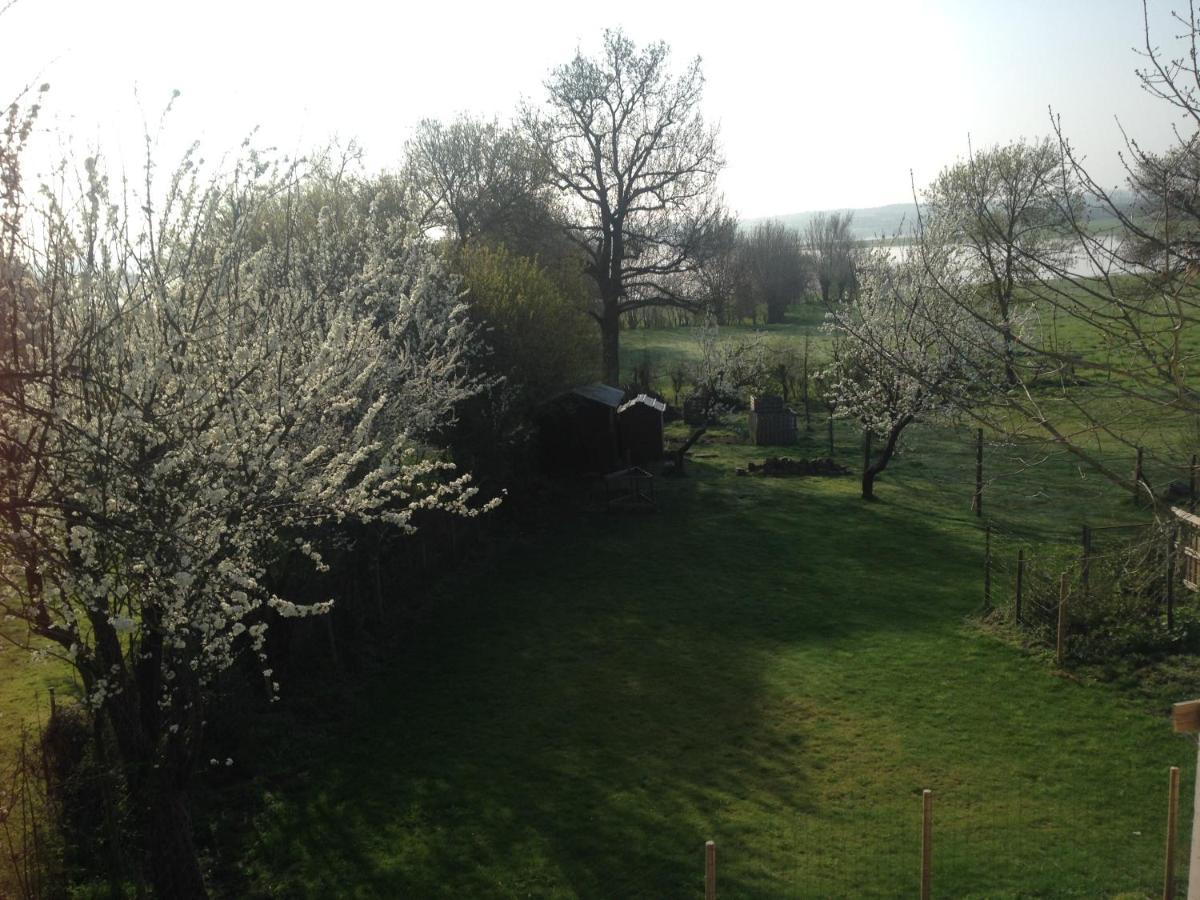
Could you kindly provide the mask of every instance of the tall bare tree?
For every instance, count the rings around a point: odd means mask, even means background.
[[[852,230],[853,212],[818,213],[807,225],[804,236],[806,246],[814,260],[817,280],[822,300],[826,305],[843,300],[848,295],[853,295],[856,285],[856,254]]]
[[[640,49],[620,31],[605,31],[601,55],[594,59],[579,53],[569,63],[553,70],[546,82],[547,100],[542,107],[525,106],[522,115],[527,131],[566,200],[563,221],[567,235],[585,253],[585,271],[596,282],[599,307],[591,312],[601,328],[604,378],[615,385],[619,378],[619,331],[621,314],[647,306],[663,305],[695,309],[701,304],[695,276],[698,263],[709,253],[724,217],[715,181],[723,163],[715,128],[706,123],[699,110],[704,82],[698,57],[677,76],[668,71],[669,49],[660,41]]]
[[[798,231],[774,220],[757,224],[745,240],[744,253],[756,301],[765,305],[767,323],[781,323],[788,308],[802,296],[808,277],[808,265],[801,247],[801,239]]]
[[[701,263],[696,272],[705,311],[720,325],[727,324],[740,316],[738,305],[739,299],[752,295],[745,253],[745,241],[739,230],[738,221],[731,215],[727,215],[714,231],[714,239],[712,250]]]

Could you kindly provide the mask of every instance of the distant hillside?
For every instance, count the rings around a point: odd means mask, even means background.
[[[917,208],[913,202],[855,209],[817,210],[741,220],[741,227],[747,230],[764,221],[775,220],[802,231],[815,216],[822,214],[853,212],[854,216],[851,230],[855,240],[872,240],[880,238],[892,238],[899,232],[911,232],[917,216]],[[1108,210],[1093,204],[1091,228],[1100,231],[1114,229],[1117,223]],[[1112,192],[1112,199],[1127,211],[1132,211],[1134,198],[1131,192],[1122,189]]]

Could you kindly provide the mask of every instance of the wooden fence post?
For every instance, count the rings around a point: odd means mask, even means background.
[[[1189,511],[1195,512],[1197,503],[1197,477],[1198,471],[1197,467],[1198,463],[1197,454],[1193,454],[1191,460],[1189,483]]]
[[[705,900],[716,900],[716,851],[714,841],[710,840],[705,843]]]
[[[930,900],[931,894],[932,825],[933,796],[931,789],[925,789],[922,794],[921,886],[920,891],[921,900]]]
[[[1197,776],[1194,781],[1193,814],[1187,896],[1189,900],[1200,900],[1200,744],[1198,744],[1197,763]],[[1173,704],[1172,713],[1172,726],[1174,732],[1195,734],[1200,731],[1200,699]]]
[[[1163,900],[1175,900],[1175,885],[1177,830],[1180,780],[1180,769],[1172,765],[1169,772],[1169,787],[1167,833],[1165,857],[1165,871],[1163,895]]]
[[[977,429],[976,454],[975,491],[972,500],[972,508],[978,518],[982,516],[983,491],[983,428]]]
[[[985,550],[984,585],[984,613],[990,612],[992,608],[991,585],[992,556],[991,549],[991,539],[992,529],[990,523],[985,529]]]
[[[1060,591],[1057,623],[1056,656],[1057,665],[1061,667],[1064,661],[1067,619],[1068,574],[1064,571],[1060,577]]]
[[[1015,601],[1015,620],[1018,624],[1022,624],[1022,598],[1025,561],[1023,548],[1018,550],[1018,554],[1016,576]]]

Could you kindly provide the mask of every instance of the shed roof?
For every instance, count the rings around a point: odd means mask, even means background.
[[[641,404],[649,407],[661,413],[666,410],[666,404],[658,399],[643,393],[625,403],[618,408],[618,412],[622,413],[636,405]]]
[[[587,385],[579,386],[572,389],[567,393],[581,397],[614,408],[618,408],[624,398],[624,392],[617,388],[601,383],[594,383]]]

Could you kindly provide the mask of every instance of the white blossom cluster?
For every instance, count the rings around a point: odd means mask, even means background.
[[[962,408],[995,382],[1000,335],[981,321],[969,315],[948,299],[947,290],[968,291],[967,275],[951,244],[938,248],[930,246],[897,260],[890,258],[885,248],[866,255],[859,265],[859,288],[853,300],[834,306],[828,314],[825,329],[834,336],[834,363],[822,374],[838,414],[857,419],[866,429],[883,438],[917,419]]]
[[[411,533],[416,512],[436,508],[472,517],[496,504],[475,502],[477,488],[428,444],[436,429],[449,423],[455,404],[480,388],[467,367],[477,346],[455,283],[399,216],[386,214],[366,186],[270,163],[248,150],[222,176],[205,179],[200,161],[189,155],[163,190],[148,177],[136,196],[128,185],[116,196],[98,163],[88,160],[81,199],[69,204],[51,190],[37,232],[42,244],[22,262],[19,293],[1,309],[5,360],[0,371],[0,503],[6,525],[0,532],[0,604],[56,644],[80,671],[93,707],[132,689],[157,708],[166,735],[188,729],[203,691],[246,650],[258,654],[266,683],[276,690],[264,643],[272,616],[307,616],[327,611],[333,601],[302,606],[268,588],[267,567],[281,559],[305,558],[316,571],[325,568],[319,539],[346,521],[381,522]]]
[[[763,334],[758,332],[732,337],[721,337],[719,326],[709,320],[698,329],[697,342],[699,352],[697,360],[689,368],[689,377],[693,385],[694,395],[699,399],[706,417],[735,408],[744,401],[746,393],[759,389],[767,379],[768,349]]]

